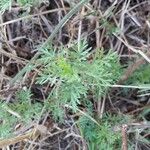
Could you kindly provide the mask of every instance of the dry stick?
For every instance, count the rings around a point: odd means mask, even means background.
[[[42,49],[52,43],[52,41],[55,36],[59,30],[59,29],[63,27],[70,18],[80,9],[83,5],[89,1],[90,0],[83,0],[81,1],[67,14],[65,16],[59,23],[55,28],[51,35],[49,37],[42,45],[39,49]],[[9,84],[11,86],[19,79],[23,76],[23,74],[27,72],[27,71],[31,71],[33,69],[32,65],[36,59],[37,59],[40,54],[40,53],[37,52],[27,65],[10,81]]]
[[[122,126],[122,150],[128,150],[127,137],[127,127],[129,127],[125,124],[123,125]]]
[[[64,2],[65,1],[61,0],[61,3],[64,10],[65,14],[67,14]]]
[[[37,138],[40,134],[41,134],[39,130],[35,129],[34,129],[28,133],[25,134],[20,136],[8,139],[0,140],[0,148],[2,148],[10,145],[15,144],[24,140],[28,140],[27,139],[29,140]]]
[[[32,129],[30,129],[32,130],[22,135],[7,139],[0,140],[0,148],[15,144],[22,141],[27,140],[34,140],[38,138],[39,136],[43,137],[43,136],[47,135],[48,132],[47,127],[46,127],[42,125],[37,125]]]
[[[100,113],[100,118],[102,119],[105,107],[106,97],[104,95],[101,108]]]
[[[79,28],[78,31],[78,48],[79,52],[81,48],[81,39],[82,25],[82,21],[84,14],[85,8],[83,6],[80,14]]]
[[[42,12],[35,14],[26,16],[13,20],[5,22],[0,24],[0,27],[10,24],[17,22],[22,20],[27,19],[38,16],[47,14],[56,12],[62,10],[60,11],[64,11],[64,9],[62,8],[58,8],[60,9],[55,9]],[[67,8],[66,7],[66,9],[67,9]]]
[[[123,36],[124,40],[118,36],[115,33],[113,35],[116,36],[116,38],[118,38],[124,45],[127,46],[129,49],[132,50],[134,53],[141,55],[146,61],[150,63],[150,58],[145,53],[140,50],[137,50],[128,44],[127,40],[125,39],[125,37]],[[149,50],[148,50],[149,51]],[[149,52],[148,53],[149,53]]]
[[[100,40],[100,31],[98,30],[96,30],[95,35],[96,33],[96,45],[99,50],[100,47],[100,43],[101,45]],[[98,29],[99,29],[100,25],[99,24],[99,20],[96,18],[95,22],[96,20],[96,29]]]
[[[19,62],[20,63],[25,64],[29,61],[28,60],[21,58],[11,53],[6,52],[6,51],[1,48],[0,50],[0,54],[4,54],[3,55],[13,59]]]

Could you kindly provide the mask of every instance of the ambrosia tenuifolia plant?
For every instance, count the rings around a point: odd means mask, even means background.
[[[107,91],[109,86],[117,81],[120,75],[120,67],[119,60],[116,53],[110,51],[105,56],[100,50],[95,53],[89,47],[84,39],[78,47],[78,43],[74,43],[67,47],[61,47],[60,49],[56,49],[51,46],[44,48],[40,50],[42,56],[37,60],[37,64],[42,65],[37,82],[42,85],[48,83],[51,85],[52,89],[46,102],[49,106],[53,114],[54,118],[59,119],[63,116],[64,105],[66,104],[72,107],[75,112],[82,100],[89,101],[87,96],[90,91],[95,97],[95,101]]]
[[[0,0],[0,14],[2,14],[7,10],[11,10],[12,5],[17,3],[19,5],[24,9],[26,9],[32,7],[36,7],[40,6],[41,3],[49,3],[49,1],[47,0]]]
[[[20,123],[20,125],[26,125],[30,124],[33,120],[35,121],[39,119],[40,115],[40,111],[41,112],[43,107],[42,104],[38,103],[31,103],[31,97],[32,95],[30,90],[20,90],[22,91],[17,91],[15,97],[15,102],[11,103],[6,103],[5,101],[1,100],[0,103],[0,140],[5,138],[12,137],[15,135],[14,132],[16,124]]]

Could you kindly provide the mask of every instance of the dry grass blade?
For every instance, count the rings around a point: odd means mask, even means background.
[[[60,11],[64,11],[64,9],[62,8],[58,8],[60,9],[55,9],[42,12],[35,14],[26,16],[16,19],[2,23],[1,22],[0,27],[10,24],[21,21],[26,19],[30,19],[30,18],[38,16],[47,14],[56,12]],[[66,9],[67,9],[67,8],[66,7]]]
[[[39,125],[37,127],[32,129],[32,130],[28,132],[23,135],[22,135],[8,139],[0,140],[0,148],[3,148],[17,143],[25,140],[32,140],[36,139],[41,135],[45,134],[46,136],[46,131],[47,133],[46,128],[46,127]]]
[[[127,137],[127,125],[122,125],[122,150],[128,150]]]

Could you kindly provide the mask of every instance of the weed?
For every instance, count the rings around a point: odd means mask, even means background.
[[[29,10],[30,7],[37,6],[35,7],[40,6],[41,3],[48,3],[48,0],[41,0],[43,1],[39,0],[17,0],[17,3],[24,8]],[[5,11],[10,9],[14,1],[12,0],[0,0],[0,12],[2,15]]]
[[[58,50],[51,47],[47,48],[41,50],[41,58],[37,62],[39,65],[43,64],[43,67],[40,72],[37,82],[42,85],[46,83],[50,83],[53,88],[49,96],[48,100],[50,104],[50,108],[54,114],[55,119],[60,115],[55,113],[60,111],[57,110],[61,110],[62,114],[63,106],[66,104],[72,107],[75,112],[77,109],[79,104],[81,104],[81,99],[88,101],[87,96],[90,90],[96,98],[94,99],[97,100],[101,96],[108,90],[108,86],[115,83],[118,79],[120,75],[120,68],[119,61],[115,53],[110,52],[106,55],[95,53],[90,53],[90,49],[87,44],[86,41],[82,41],[81,45],[79,50],[77,43],[73,44],[68,48],[63,47]],[[87,61],[90,55],[94,58],[90,61]]]
[[[23,6],[27,6],[25,5],[31,6],[39,3],[39,0],[34,0],[36,1],[32,0],[17,0],[17,3]]]
[[[131,84],[140,86],[139,87],[139,95],[142,96],[146,96],[150,95],[150,75],[149,77],[150,71],[150,66],[149,64],[145,64],[143,65],[132,74],[130,78],[126,81],[126,84]],[[143,90],[142,87],[145,87]],[[140,88],[141,86],[141,90]]]
[[[12,4],[12,0],[0,0],[0,14],[3,14],[6,10],[10,9]]]
[[[119,35],[117,34],[121,33],[121,29],[118,27],[117,27],[111,23],[109,23],[111,22],[106,20],[108,19],[102,19],[102,22],[101,20],[102,27],[106,28],[107,35],[110,36],[114,34]]]
[[[1,139],[8,137],[14,136],[13,135],[13,134],[16,124],[19,123],[25,125],[32,122],[34,120],[35,120],[39,119],[40,113],[42,109],[42,105],[38,103],[31,104],[31,95],[30,91],[26,90],[28,91],[21,90],[23,91],[18,91],[16,95],[16,99],[17,99],[14,103],[10,103],[6,104],[5,102],[1,102],[0,105],[0,110],[1,108],[0,115],[0,135]]]
[[[119,118],[113,117],[109,118],[109,116],[107,116],[107,118],[100,121],[99,124],[100,124],[99,126],[92,122],[87,118],[83,116],[82,118],[81,116],[78,122],[78,126],[83,137],[84,137],[88,144],[88,149],[91,150],[99,149],[100,150],[106,150],[104,149],[111,150],[116,149],[120,147],[121,147],[121,134],[118,132],[114,132],[112,129],[112,123],[107,121],[107,119],[110,120],[113,118],[113,121],[115,118],[115,120]]]
[[[148,63],[148,65],[146,64],[144,65],[142,65],[139,69],[135,71],[129,79],[128,82],[130,82],[132,84],[142,84],[140,85],[145,84],[149,84],[150,82],[150,78],[149,73],[150,75],[150,68],[149,70],[150,66]]]

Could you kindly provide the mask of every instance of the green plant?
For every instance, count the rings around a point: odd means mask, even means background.
[[[149,73],[150,75],[150,68],[149,70],[150,66],[149,64],[145,64],[143,65],[133,73],[133,75],[129,78],[127,82],[133,84],[139,84],[137,85],[141,84],[139,85],[145,84],[149,84],[150,82],[150,78]]]
[[[103,19],[100,21],[102,25],[100,25],[104,28],[106,28],[106,34],[110,36],[114,34],[116,34],[116,35],[120,33],[121,31],[122,30],[118,27],[117,27],[109,21],[107,19]]]
[[[88,149],[91,150],[96,150],[94,149],[101,150],[112,150],[117,149],[119,150],[121,147],[121,136],[120,132],[114,132],[113,129],[113,125],[114,125],[111,121],[111,119],[116,120],[118,120],[118,117],[106,116],[108,117],[104,119],[99,122],[99,125],[96,124],[88,119],[87,117],[83,116],[82,118],[81,116],[77,123],[80,130],[82,136],[84,137],[88,144]],[[118,121],[117,123],[119,123]]]
[[[23,90],[16,92],[16,100],[15,102],[6,104],[5,102],[1,102],[0,105],[0,135],[1,139],[8,137],[14,136],[13,135],[13,134],[16,124],[19,123],[25,125],[26,125],[32,122],[31,121],[39,119],[41,110],[42,110],[42,105],[38,103],[31,103],[31,94],[29,90],[25,91]]]
[[[48,45],[52,44],[53,37],[54,38],[57,34],[58,32],[65,24],[76,12],[78,12],[79,9],[90,0],[82,0],[77,4],[66,14],[55,28],[54,30],[48,38],[39,48],[40,49],[44,49]],[[39,57],[39,53],[36,53],[35,55],[24,68],[17,73],[15,77],[10,80],[9,84],[12,85],[17,81],[22,79],[20,78],[23,78],[23,75],[28,72],[30,72],[33,68],[33,64],[35,60]]]
[[[32,100],[30,99],[31,93],[28,91],[21,91],[17,93],[16,97],[16,101],[13,103],[5,104],[4,102],[0,104],[1,109],[2,108],[0,112],[0,117],[1,121],[0,132],[1,138],[7,137],[13,133],[14,125],[18,122],[25,121],[24,124],[27,120],[29,122],[39,116],[38,115],[38,114],[42,108],[42,107],[40,104],[36,103],[31,103]],[[41,49],[47,45],[52,42],[52,40],[61,27],[63,27],[66,22],[70,19],[72,15],[76,13],[84,4],[88,2],[88,0],[83,0],[77,4],[60,22],[56,27],[54,31],[46,41],[46,42],[43,43],[39,49]],[[36,59],[39,55],[40,54],[36,54],[28,64],[10,81],[10,85],[13,85],[18,79],[19,81],[24,74],[24,73],[29,72],[33,69],[33,65],[32,64]],[[1,0],[0,3],[0,11],[1,15],[3,13],[11,7],[13,1],[11,0]],[[24,7],[22,8],[26,7],[26,4],[29,3],[31,7],[33,1],[31,0],[18,0],[17,2],[22,6]],[[60,113],[61,115],[61,111],[60,109]]]
[[[50,83],[52,87],[51,94],[50,92],[48,100],[50,104],[50,109],[54,115],[55,118],[60,118],[59,115],[60,113],[57,116],[56,112],[60,112],[62,115],[64,105],[66,104],[72,107],[75,112],[82,100],[88,101],[87,95],[90,90],[95,97],[95,101],[101,96],[108,90],[108,86],[115,83],[118,79],[120,75],[120,67],[118,58],[116,54],[110,51],[106,56],[101,53],[93,53],[89,51],[91,50],[88,46],[85,40],[80,43],[80,49],[77,43],[73,43],[70,47],[62,47],[58,50],[54,49],[53,47],[49,47],[41,49],[41,58],[38,59],[37,64],[43,65],[38,77],[37,82],[42,85],[46,83]],[[92,60],[88,60],[89,56],[91,56]]]
[[[129,78],[126,82],[126,84],[137,85],[138,88],[139,86],[138,93],[139,95],[138,100],[141,101],[142,101],[142,96],[146,101],[145,97],[150,95],[150,64],[143,64],[145,65],[141,65]],[[149,145],[149,141],[146,135],[148,132],[149,134],[149,128],[142,127],[144,126],[138,128],[137,126],[136,126],[129,130],[133,131],[132,132],[132,138],[130,138],[130,146],[134,147],[130,149],[135,149],[134,144],[133,144],[135,141],[136,139],[136,145],[139,145],[139,149],[141,144],[142,147],[143,147],[142,145]],[[136,118],[142,122],[142,121],[147,125],[149,124],[149,120],[150,108],[148,104],[147,102]]]
[[[41,3],[46,3],[50,1],[46,0],[41,0],[43,1],[39,0],[17,0],[17,3],[24,8],[29,8],[34,6],[38,7],[36,6],[40,6]],[[0,0],[0,14],[3,14],[6,10],[10,9],[14,1],[15,0]]]
[[[6,10],[10,9],[12,4],[12,0],[0,0],[0,14],[3,14]]]
[[[17,0],[17,3],[23,6],[28,5],[28,6],[32,6],[34,4],[38,4],[39,2],[39,0]]]
[[[135,85],[139,86],[139,95],[142,96],[146,96],[150,95],[150,75],[149,77],[150,71],[150,65],[148,64],[143,64],[145,65],[141,65],[130,77],[126,82],[126,84]]]
[[[49,1],[47,0],[17,0],[17,3],[21,5],[22,6],[30,7],[34,6],[38,6],[42,3],[45,3]]]

